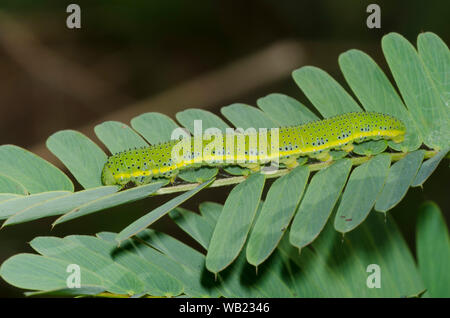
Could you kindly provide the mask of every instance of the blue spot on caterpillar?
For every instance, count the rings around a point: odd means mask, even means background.
[[[175,140],[148,147],[122,152],[109,157],[102,171],[102,184],[107,185],[119,184],[123,187],[130,182],[139,185],[150,183],[153,178],[167,178],[174,181],[180,170],[209,166],[239,165],[256,171],[276,155],[278,160],[289,168],[296,167],[298,157],[306,156],[323,161],[332,160],[328,150],[336,149],[348,152],[352,151],[354,143],[359,143],[367,140],[385,138],[398,143],[403,141],[406,130],[405,125],[399,120],[389,115],[372,112],[352,112],[298,126],[278,128],[278,148],[276,152],[271,149],[271,131],[267,131],[267,142],[262,144],[253,142],[251,147],[252,135],[247,135],[238,140],[238,135],[228,138],[230,134],[220,139],[219,147],[216,142],[213,149],[214,140],[202,140],[203,152],[210,147],[208,155],[199,155],[195,150],[193,141],[188,155],[184,154],[179,161],[175,162],[172,157],[172,152],[181,140]],[[258,155],[265,154],[267,159],[259,159]]]

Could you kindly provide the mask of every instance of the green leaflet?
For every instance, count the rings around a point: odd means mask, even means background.
[[[296,210],[302,196],[308,180],[309,172],[308,168],[303,166],[299,166],[290,173],[276,180],[270,188],[259,216],[251,232],[246,251],[247,261],[251,264],[257,266],[270,256],[277,246],[288,226]]]
[[[430,147],[440,149],[450,145],[450,118],[448,106],[446,106],[440,96],[438,87],[431,77],[428,71],[413,46],[403,37],[396,33],[391,33],[383,37],[382,42],[383,51],[390,68],[404,100],[420,133],[425,144]]]
[[[375,210],[382,212],[386,212],[394,207],[406,194],[423,160],[424,155],[424,151],[420,150],[409,153],[406,157],[395,163],[390,167],[387,179],[382,191],[377,199],[375,206]]]
[[[216,273],[223,270],[235,260],[243,247],[253,221],[259,202],[265,182],[265,177],[260,174],[253,174],[245,181],[234,187],[227,199],[220,215],[213,233],[206,258],[206,266],[209,271]]]
[[[149,226],[160,218],[197,193],[211,184],[214,179],[204,182],[194,189],[184,193],[167,202],[161,206],[145,215],[134,222],[128,226],[124,229],[117,235],[116,240],[119,243],[128,238],[135,235]],[[139,189],[140,187],[136,188]]]
[[[62,161],[76,179],[85,189],[98,187],[102,185],[101,180],[101,173],[103,166],[107,159],[106,154],[92,141],[84,135],[76,131],[68,130],[64,130],[54,134],[47,139],[47,148],[61,161]]]
[[[71,181],[64,173],[48,162],[32,153],[19,147],[11,145],[2,145],[0,148],[0,174],[7,177],[20,184],[16,186],[25,188],[27,192],[33,194],[48,191],[73,191],[74,187]]]
[[[148,146],[148,143],[128,126],[120,122],[113,121],[109,121],[98,125],[95,128],[95,132],[98,138],[105,144],[108,149],[112,154],[116,153],[133,148],[145,147]]]
[[[334,226],[337,231],[344,233],[349,232],[365,220],[372,208],[384,185],[388,174],[390,163],[390,157],[386,154],[381,154],[374,157],[367,162],[355,168],[351,174],[345,189],[335,217]]]
[[[309,244],[319,235],[326,223],[341,193],[346,181],[351,168],[351,162],[347,159],[342,159],[314,175],[307,188],[303,199],[299,206],[298,211],[292,223],[289,239],[290,243],[300,249]]]
[[[427,290],[425,296],[432,297],[450,297],[450,291],[448,287],[450,283],[450,276],[449,272],[450,262],[450,240],[448,232],[448,227],[438,206],[432,202],[426,202],[420,207],[417,224],[417,233],[416,244],[418,263],[420,272]]]

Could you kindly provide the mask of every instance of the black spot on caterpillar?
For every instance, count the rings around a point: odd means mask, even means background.
[[[289,168],[296,167],[298,157],[306,156],[325,161],[332,160],[328,150],[336,149],[350,152],[353,148],[352,144],[379,138],[390,139],[398,143],[403,141],[406,131],[406,127],[401,121],[390,115],[372,112],[352,112],[298,126],[278,128],[278,138],[271,130],[267,130],[266,142],[261,143],[261,135],[255,134],[228,134],[218,139],[214,137],[210,140],[202,139],[201,144],[204,153],[199,152],[194,146],[195,142],[189,142],[195,138],[186,138],[191,145],[177,160],[173,159],[174,146],[179,148],[181,140],[174,140],[144,148],[125,151],[109,157],[102,171],[102,181],[104,185],[112,185],[117,184],[123,187],[131,182],[137,185],[150,183],[153,178],[167,178],[173,181],[181,170],[206,166],[216,166],[239,165],[256,171],[263,165],[276,158]],[[274,149],[273,144],[277,144],[278,149]]]

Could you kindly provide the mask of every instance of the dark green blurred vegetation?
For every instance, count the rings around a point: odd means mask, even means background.
[[[313,64],[328,72],[346,87],[337,64],[338,54],[352,48],[360,49],[371,55],[385,71],[386,65],[381,52],[381,36],[394,30],[415,44],[417,35],[424,30],[438,34],[448,45],[450,36],[450,1],[342,1],[328,0],[314,1],[232,0],[162,1],[74,0],[68,1],[2,0],[0,4],[0,63],[0,144],[10,143],[31,149],[57,130],[80,127],[97,121],[107,114],[182,83],[206,72],[211,72],[247,55],[257,52],[277,41],[288,39],[298,42],[307,53],[306,64]],[[0,263],[14,254],[31,250],[26,243],[38,235],[93,234],[100,231],[118,231],[144,213],[169,200],[170,195],[150,199],[78,219],[50,230],[51,220],[47,219],[7,228],[0,231]],[[37,41],[36,45],[82,69],[86,75],[103,84],[101,93],[89,91],[89,87],[69,87],[57,89],[44,78],[56,74],[63,85],[71,83],[64,65],[51,73],[41,64],[40,76],[30,75],[29,65],[40,67],[40,56],[28,56],[25,64],[14,54],[18,50],[27,51],[28,42],[16,37],[11,24],[5,24],[5,16],[27,29]],[[449,175],[448,162],[444,162],[425,184],[424,189],[412,188],[404,200],[392,211],[413,251],[415,224],[418,207],[425,199],[438,202],[448,221],[449,215],[448,185]],[[245,102],[254,105],[257,98],[273,92],[286,93],[309,105],[287,72],[285,78],[241,95],[239,100],[224,98],[221,102],[210,105],[182,105],[186,107],[204,107],[218,114],[221,106],[234,102]],[[197,211],[198,203],[207,200],[223,203],[231,188],[207,189],[183,206]],[[65,27],[66,7],[70,3],[80,4],[82,14],[82,30],[71,30]],[[381,29],[367,29],[366,24],[366,6],[372,2],[381,5]],[[166,219],[162,219],[156,226],[181,238],[187,238]],[[0,281],[0,296],[22,296],[20,291]],[[170,104],[165,107],[147,109],[175,116]],[[4,42],[2,34],[14,34],[12,42]],[[72,92],[89,92],[83,97]]]

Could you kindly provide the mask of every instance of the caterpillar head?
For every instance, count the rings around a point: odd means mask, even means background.
[[[400,143],[404,141],[406,132],[406,127],[402,121],[397,119],[395,119],[395,134],[392,139],[395,143]]]
[[[108,163],[106,163],[102,171],[102,181],[103,185],[113,185],[117,184],[117,182],[114,177],[111,171],[108,167]]]

